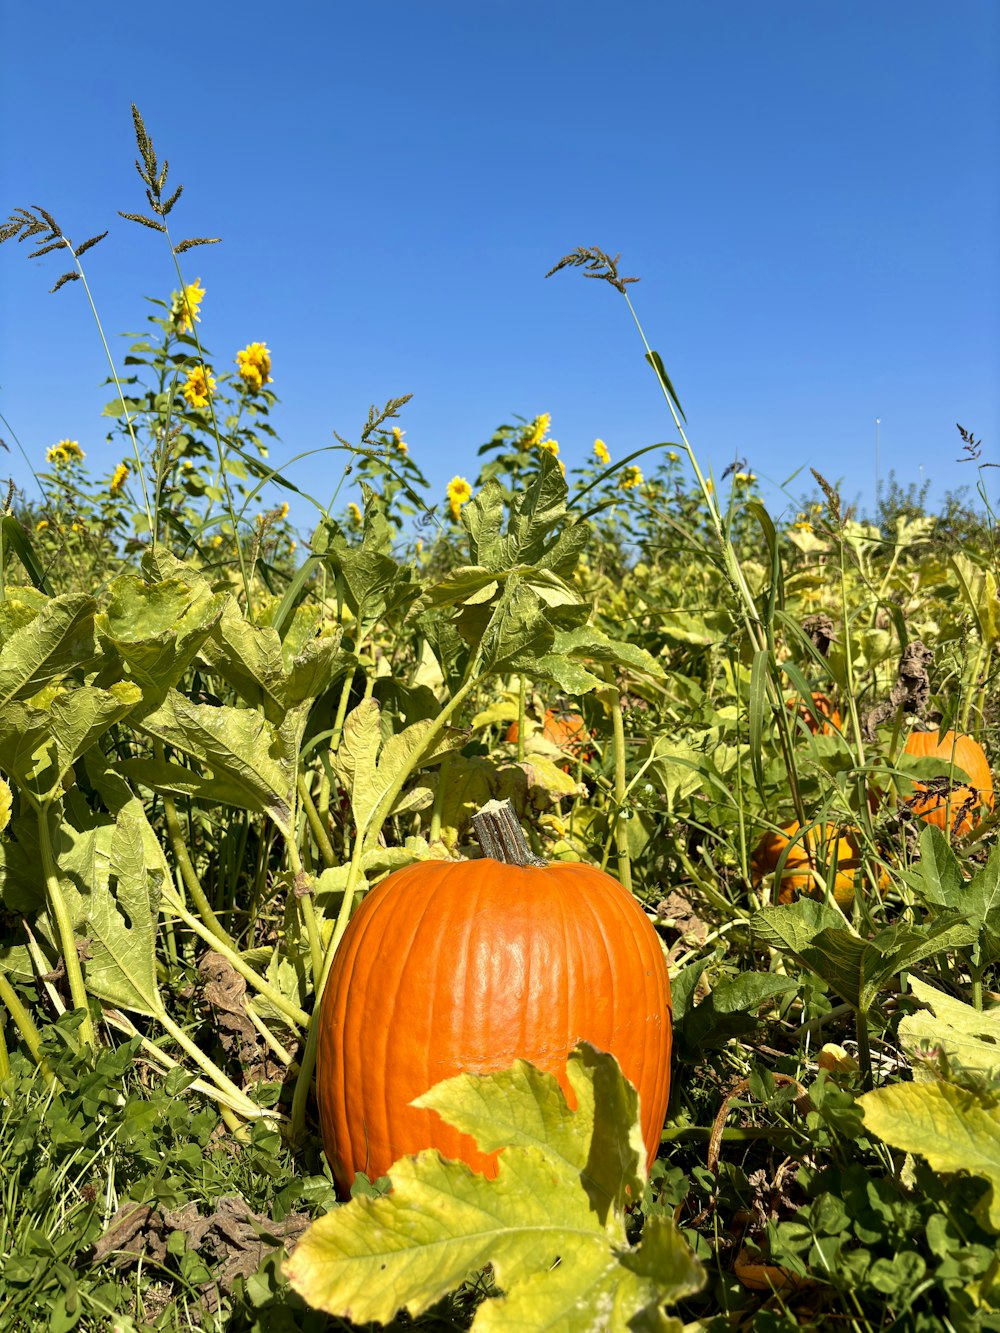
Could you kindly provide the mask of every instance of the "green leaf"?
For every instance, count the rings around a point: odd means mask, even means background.
[[[991,1079],[1000,1078],[1000,1010],[982,1011],[910,976],[909,983],[913,995],[932,1012],[923,1009],[905,1016],[899,1023],[898,1034],[904,1050],[914,1064],[914,1081],[924,1081],[938,1077],[925,1061],[913,1059],[921,1050],[930,1049],[942,1051],[950,1064],[968,1072]]]
[[[556,1079],[543,1075],[529,1063],[519,1059],[509,1070],[491,1075],[459,1075],[440,1083],[415,1101],[414,1106],[433,1108],[450,1125],[472,1136],[483,1153],[509,1147],[539,1148],[558,1160],[564,1174],[579,1176],[602,1225],[614,1228],[613,1212],[620,1213],[641,1195],[645,1181],[645,1149],[638,1118],[638,1095],[630,1083],[622,1077],[616,1062],[587,1043],[582,1043],[567,1060],[567,1074],[577,1102],[576,1111],[570,1109]],[[580,1133],[583,1125],[590,1126],[590,1138]]]
[[[241,799],[231,802],[249,810],[268,813],[285,836],[289,836],[298,761],[296,739],[287,727],[275,727],[255,711],[243,708],[194,704],[177,690],[170,691],[160,708],[136,721],[141,730],[208,766],[214,777],[226,779]]]
[[[554,653],[608,665],[627,665],[652,676],[662,678],[665,674],[662,665],[647,650],[623,640],[611,639],[595,626],[588,625],[566,631],[557,631],[553,645]]]
[[[120,659],[126,664],[130,675],[141,687],[147,703],[154,707],[182,677],[217,622],[228,599],[224,594],[213,594],[203,582],[190,583],[175,578],[152,583],[127,574],[114,582],[108,603],[95,622],[101,638],[112,646]]]
[[[202,655],[213,671],[222,677],[251,708],[262,707],[270,722],[280,722],[285,712],[281,695],[285,672],[281,642],[276,630],[268,626],[254,626],[246,620],[235,600],[230,598],[209,639],[202,648]]]
[[[723,1044],[732,1037],[749,1032],[757,1025],[757,1011],[776,996],[799,989],[800,981],[795,978],[770,974],[745,973],[734,978],[720,982],[700,1004],[686,1012],[680,1022],[675,1021],[674,1033],[679,1053],[686,1058],[697,1059],[706,1048]]]
[[[802,898],[796,903],[762,909],[751,918],[752,929],[768,942],[794,955],[827,983],[847,1002],[866,1014],[878,992],[900,971],[908,969],[925,957],[969,944],[975,937],[975,928],[954,918],[953,914],[943,915],[928,925],[896,924],[879,932],[872,940],[865,940],[848,927],[840,913],[822,903]]]
[[[558,531],[565,521],[567,485],[558,462],[549,452],[542,451],[539,461],[539,472],[527,489],[513,498],[507,533],[501,542],[498,568],[513,568],[519,565],[537,565],[558,540]]]
[[[915,871],[910,874],[911,881],[927,901],[940,905],[960,909],[964,902],[964,888],[965,882],[957,856],[943,831],[927,823],[921,831],[919,839],[920,859]]]
[[[0,710],[0,767],[15,776],[18,782],[40,800],[55,792],[69,769],[116,722],[128,715],[141,700],[141,690],[131,682],[118,682],[106,690],[89,685],[64,690],[57,686],[41,691],[28,703],[13,703]]]
[[[347,603],[360,622],[368,624],[382,620],[395,611],[405,608],[420,595],[421,587],[414,569],[395,560],[391,554],[392,528],[373,500],[366,501],[364,534],[360,547],[351,546],[343,536],[337,534],[330,540],[325,559],[333,573],[342,578]]]
[[[647,362],[653,369],[665,389],[682,420],[686,423],[686,418],[663,362],[659,354],[655,350],[651,350],[644,355]]]
[[[472,1329],[557,1328],[571,1333],[630,1327],[679,1332],[682,1325],[664,1314],[662,1307],[700,1288],[704,1272],[668,1218],[649,1218],[639,1247],[629,1246],[625,1231],[624,1201],[637,1201],[644,1181],[644,1155],[634,1091],[626,1085],[613,1058],[582,1045],[569,1058],[568,1073],[578,1099],[578,1111],[570,1113],[555,1079],[520,1061],[504,1074],[452,1078],[420,1099],[454,1124],[474,1131],[483,1145],[504,1146],[493,1182],[430,1151],[403,1159],[391,1168],[392,1192],[379,1198],[358,1197],[312,1224],[285,1268],[294,1288],[313,1306],[355,1321],[389,1321],[400,1308],[417,1315],[488,1263],[505,1295],[480,1305]]]
[[[518,575],[512,574],[508,579],[500,598],[481,636],[481,666],[484,673],[498,672],[520,658],[538,658],[545,654],[552,645],[554,632],[537,593],[523,583]],[[463,624],[459,627],[465,632],[467,627]]]
[[[926,825],[920,835],[920,863],[906,877],[926,901],[961,912],[976,929],[977,964],[981,969],[1000,958],[1000,843],[995,843],[985,864],[979,868],[970,880],[964,879],[961,864],[943,832],[934,826]]]
[[[0,522],[0,549],[5,550],[10,549],[18,556],[34,587],[47,595],[52,596],[52,590],[42,565],[35,552],[29,536],[20,523],[13,515],[4,515]]]
[[[429,719],[418,721],[382,741],[382,710],[377,700],[370,698],[361,702],[346,718],[339,748],[331,760],[334,771],[349,793],[352,811],[359,834],[364,837],[375,811],[402,769],[413,763],[413,756],[423,749],[435,723]],[[420,768],[440,761],[447,753],[464,745],[467,738],[464,732],[448,731],[439,740],[430,753],[420,760]],[[414,792],[404,791],[389,813],[417,808],[427,800],[422,793],[414,805]]]
[[[496,571],[480,565],[458,567],[432,586],[425,597],[426,604],[432,606],[453,605],[474,599],[481,602],[484,598],[476,596],[485,590],[485,601],[491,600],[498,587],[498,575]]]
[[[765,788],[762,759],[763,751],[763,727],[766,704],[766,694],[768,663],[769,655],[767,650],[761,649],[754,653],[752,662],[749,691],[748,722],[749,733],[748,743],[754,780],[758,793],[764,798]]]
[[[896,1148],[924,1156],[934,1170],[945,1172],[965,1171],[986,1178],[989,1189],[972,1212],[979,1223],[994,1233],[1000,1232],[1000,1107],[996,1094],[974,1091],[937,1081],[930,1083],[897,1084],[870,1092],[860,1098],[866,1129]]]
[[[475,563],[494,571],[502,568],[501,533],[504,514],[504,492],[498,481],[490,478],[461,510],[461,522],[470,536],[470,553]]]
[[[83,594],[67,594],[47,601],[34,619],[10,635],[0,651],[0,711],[14,700],[37,692],[43,685],[92,660],[94,656],[94,599]]]
[[[112,831],[107,865],[90,888],[86,930],[90,941],[84,979],[90,993],[120,1007],[152,1016],[163,1011],[157,987],[155,941],[159,910],[159,897],[163,874],[161,867],[147,867],[142,825],[127,809],[120,812]]]

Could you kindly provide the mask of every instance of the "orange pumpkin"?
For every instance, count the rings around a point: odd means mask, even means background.
[[[992,774],[986,755],[981,747],[972,737],[949,730],[943,734],[936,731],[910,731],[903,753],[917,757],[936,757],[962,771],[944,791],[935,790],[936,784],[914,781],[915,794],[905,801],[914,814],[956,837],[970,832],[981,820],[981,804],[993,809],[994,793]]]
[[[557,747],[569,752],[573,757],[586,761],[592,756],[587,747],[590,737],[581,714],[554,709],[548,709],[545,714],[542,729],[543,736]],[[516,743],[519,737],[519,725],[515,719],[506,733],[505,740],[510,743]]]
[[[614,1055],[639,1094],[642,1129],[650,1165],[656,1154],[667,1106],[672,1035],[669,979],[660,940],[637,900],[608,875],[588,864],[541,862],[529,853],[508,802],[489,802],[474,819],[485,848],[504,859],[419,863],[393,873],[366,896],[351,920],[333,963],[320,1008],[317,1087],[324,1146],[339,1189],[345,1195],[359,1170],[377,1179],[401,1156],[431,1147],[492,1177],[497,1171],[497,1153],[487,1154],[432,1112],[409,1104],[440,1081],[461,1072],[486,1073],[506,1069],[519,1057],[554,1075],[574,1105],[566,1073],[566,1055],[581,1038]]]
[[[842,728],[842,722],[840,714],[833,706],[828,696],[819,692],[813,692],[811,696],[813,707],[812,711],[801,698],[790,699],[786,706],[794,711],[812,734],[830,735]],[[826,720],[821,723],[816,720],[814,711]]]
[[[811,827],[800,837],[800,824],[794,820],[777,831],[766,832],[754,850],[751,859],[752,878],[755,886],[767,875],[775,872],[782,854],[788,849],[777,890],[777,899],[781,904],[792,901],[802,895],[824,898],[823,886],[828,880],[828,869],[832,862],[836,867],[833,884],[834,898],[841,907],[849,908],[854,902],[857,872],[861,866],[859,829],[849,826],[839,828],[832,824]],[[887,873],[881,869],[877,886],[884,890],[889,882]]]

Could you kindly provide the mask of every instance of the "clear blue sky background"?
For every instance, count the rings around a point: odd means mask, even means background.
[[[222,235],[224,244],[184,256],[185,274],[207,288],[200,333],[221,366],[251,339],[271,347],[281,458],[357,435],[370,403],[412,391],[402,423],[412,452],[440,494],[454,472],[476,475],[476,450],[499,423],[549,410],[564,459],[573,467],[602,436],[614,456],[675,435],[624,304],[611,289],[572,272],[542,278],[564,252],[591,243],[620,254],[638,312],[684,403],[696,452],[718,474],[737,455],[774,484],[803,468],[790,493],[807,490],[811,464],[870,504],[875,492],[875,417],[881,417],[881,472],[944,490],[977,480],[953,425],[958,420],[984,439],[984,457],[1000,462],[1000,7],[995,0],[705,0],[636,0],[623,3],[425,0],[312,4],[209,4],[193,9],[55,0],[43,8],[5,4],[0,22],[0,209],[43,203],[76,241],[110,226],[112,235],[87,258],[89,277],[108,332],[141,329],[148,295],[168,296],[177,283],[162,239],[115,216],[142,207],[129,106],[134,99],[184,195],[171,220],[177,235]],[[105,364],[80,283],[48,296],[59,259],[32,260],[13,242],[0,249],[0,409],[37,466],[57,438],[77,438],[98,467],[106,460]],[[317,495],[331,492],[344,456],[324,453],[290,474]],[[27,485],[27,470],[15,454],[0,456],[0,467]],[[996,500],[1000,469],[983,473]]]

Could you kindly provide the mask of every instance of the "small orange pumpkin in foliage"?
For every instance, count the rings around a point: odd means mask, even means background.
[[[656,1155],[667,1106],[672,1035],[670,988],[665,958],[657,934],[636,898],[595,866],[576,863],[546,864],[530,854],[509,802],[491,801],[473,818],[486,858],[459,862],[423,861],[391,874],[366,896],[350,921],[333,963],[320,1008],[317,1087],[324,1146],[339,1190],[346,1195],[358,1171],[379,1178],[401,1156],[431,1147],[490,1176],[497,1174],[496,1154],[482,1154],[471,1139],[411,1102],[440,1081],[457,1073],[496,1073],[522,1057],[555,1077],[574,1106],[566,1071],[566,1055],[581,1038],[614,1055],[639,1094],[642,1130],[650,1165]]]
[[[828,696],[817,691],[811,694],[812,709],[800,698],[788,700],[788,709],[794,710],[797,716],[812,734],[830,735],[842,728],[842,722],[840,714],[834,707]],[[814,713],[818,714],[823,721],[818,721]]]
[[[926,822],[935,825],[953,836],[961,836],[971,831],[981,820],[980,808],[984,803],[991,811],[994,804],[993,778],[985,752],[972,737],[949,730],[943,734],[936,731],[910,731],[903,753],[916,757],[937,757],[961,771],[952,782],[945,778],[923,782],[914,780],[915,793],[905,801],[912,812]]]
[[[576,713],[551,708],[546,710],[542,727],[542,735],[556,746],[585,761],[591,757],[590,752],[586,748],[591,739],[582,716]],[[506,733],[505,740],[509,743],[516,743],[519,737],[519,725],[515,719]]]
[[[777,831],[766,832],[750,857],[752,877],[755,886],[767,875],[775,872],[783,853],[787,851],[776,894],[778,903],[788,903],[802,895],[823,898],[831,862],[836,866],[833,884],[834,898],[841,907],[849,908],[854,902],[857,875],[861,865],[861,846],[859,829],[849,826],[839,828],[832,824],[810,827],[801,835],[799,822],[793,821]],[[879,874],[878,887],[884,890],[888,885],[888,876],[883,869]]]

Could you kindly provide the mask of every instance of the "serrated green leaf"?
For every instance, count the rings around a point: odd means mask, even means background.
[[[662,678],[664,674],[663,666],[649,652],[637,645],[621,640],[612,639],[594,626],[588,625],[570,630],[556,632],[553,647],[555,653],[609,665],[627,665],[650,675]]]
[[[523,583],[518,575],[513,574],[509,578],[480,638],[481,650],[481,665],[484,673],[498,672],[515,659],[540,657],[547,653],[553,642],[554,632],[537,593]]]
[[[745,973],[734,978],[720,982],[701,1003],[686,1012],[681,1022],[675,1022],[675,1036],[681,1044],[686,1058],[695,1058],[707,1047],[724,1044],[732,1037],[750,1031],[756,1026],[758,1010],[772,998],[799,989],[801,982],[795,978],[770,974]]]
[[[494,571],[502,567],[501,541],[500,537],[504,513],[504,502],[503,489],[495,479],[489,479],[461,510],[461,522],[470,536],[470,552],[473,560],[478,564]]]
[[[923,1010],[905,1016],[899,1023],[898,1034],[902,1047],[911,1060],[923,1049],[940,1049],[954,1067],[992,1079],[1000,1076],[1000,1010],[982,1011],[953,997],[911,976],[908,983],[913,994],[922,1004],[929,1006],[931,1013]],[[914,1063],[914,1081],[936,1078],[936,1074],[921,1060]]]
[[[576,1099],[576,1109],[571,1111],[557,1081],[521,1059],[508,1070],[489,1075],[462,1074],[443,1081],[414,1101],[414,1106],[434,1108],[447,1123],[472,1136],[483,1153],[511,1147],[539,1148],[558,1161],[561,1173],[570,1177],[579,1176],[602,1226],[614,1225],[614,1214],[642,1196],[646,1151],[638,1121],[638,1097],[633,1086],[621,1077],[617,1065],[590,1045],[582,1043],[567,1060],[567,1074]]]
[[[943,906],[961,909],[965,882],[958,859],[943,831],[928,823],[921,831],[919,840],[920,860],[913,877],[914,884],[918,883],[926,900]]]
[[[432,606],[454,605],[473,599],[487,590],[486,601],[490,600],[498,588],[498,574],[489,568],[477,566],[462,566],[452,571],[432,586],[425,597],[426,604]],[[481,596],[477,600],[483,600]]]
[[[53,686],[41,691],[26,703],[12,703],[0,711],[0,766],[40,801],[56,791],[69,768],[116,722],[128,715],[141,700],[141,690],[131,682],[118,682],[105,690],[90,685],[69,689]]]
[[[364,836],[375,811],[392,786],[401,769],[410,765],[414,755],[423,750],[435,723],[429,719],[419,721],[382,741],[382,710],[377,700],[370,698],[361,702],[346,718],[340,744],[332,760],[334,770],[349,794],[353,815],[360,835]],[[422,767],[438,762],[449,752],[465,743],[465,734],[448,730],[419,762]],[[427,788],[402,792],[391,812],[423,808],[433,797]]]
[[[991,1186],[972,1213],[982,1225],[995,1233],[1000,1231],[1000,1104],[995,1093],[977,1092],[938,1081],[930,1083],[897,1084],[867,1093],[860,1098],[866,1128],[893,1147],[924,1156],[934,1170],[946,1172],[965,1171],[985,1178]]]
[[[473,1329],[558,1328],[570,1332],[629,1327],[680,1330],[679,1322],[667,1318],[661,1307],[701,1287],[704,1272],[668,1219],[647,1221],[642,1244],[630,1248],[625,1235],[623,1200],[639,1198],[644,1159],[634,1090],[611,1086],[624,1083],[613,1057],[580,1047],[571,1058],[578,1110],[569,1114],[555,1079],[519,1062],[509,1074],[458,1077],[421,1098],[498,1146],[507,1138],[493,1182],[430,1151],[403,1159],[391,1168],[392,1192],[377,1199],[358,1197],[312,1224],[285,1268],[294,1288],[313,1306],[354,1320],[388,1322],[400,1308],[416,1316],[488,1262],[504,1295],[479,1307]]]
[[[107,870],[90,887],[86,929],[90,943],[84,978],[89,991],[103,1000],[132,1011],[154,1016],[162,1010],[157,984],[155,943],[163,869],[146,865],[142,824],[127,810],[121,810],[111,833]]]
[[[150,707],[162,700],[167,690],[178,683],[221,616],[226,597],[222,594],[212,594],[205,584],[170,579],[152,583],[127,574],[114,582],[104,611],[96,617],[95,625],[101,637],[127,666],[132,679],[141,686],[147,703]]]
[[[606,681],[585,668],[579,660],[557,653],[548,653],[531,661],[528,672],[533,680],[552,680],[563,695],[578,696],[606,687]]]
[[[793,954],[820,976],[846,1001],[866,1014],[877,994],[896,974],[928,956],[968,944],[975,938],[975,928],[948,914],[926,925],[896,924],[878,933],[873,939],[867,941],[848,928],[840,913],[822,903],[802,898],[796,903],[762,909],[751,918],[752,928],[768,942]]]
[[[341,579],[347,603],[360,622],[368,624],[378,621],[410,604],[420,595],[421,587],[414,569],[395,560],[391,554],[392,529],[375,503],[366,501],[364,535],[360,547],[352,546],[339,533],[331,538],[325,553],[325,559],[332,572]]]
[[[542,451],[539,461],[539,472],[525,491],[513,497],[507,532],[501,543],[503,567],[512,568],[521,565],[539,565],[547,551],[554,546],[566,514],[567,485],[558,461],[552,454]]]
[[[94,616],[96,605],[93,598],[82,594],[69,594],[46,601],[33,619],[10,635],[0,651],[0,711],[13,701],[35,693],[45,684],[92,660],[94,656]]]
[[[296,738],[288,726],[277,728],[256,712],[246,708],[194,704],[177,690],[171,690],[159,708],[136,721],[140,729],[207,766],[216,778],[225,778],[240,795],[239,806],[268,814],[287,837],[291,835],[290,823],[298,761]]]

